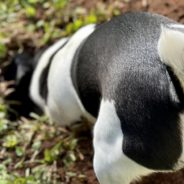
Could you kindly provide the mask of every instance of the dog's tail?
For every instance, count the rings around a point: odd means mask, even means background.
[[[162,26],[161,28],[161,32],[160,37],[158,43],[158,49],[159,55],[163,63],[170,67],[176,76],[179,80],[184,91],[184,25],[176,24],[170,24],[172,25]]]

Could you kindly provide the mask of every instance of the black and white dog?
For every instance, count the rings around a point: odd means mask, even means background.
[[[184,151],[183,153],[184,133],[182,115],[184,108],[184,26],[162,16],[148,13],[128,13],[114,18],[108,22],[100,25],[88,25],[80,29],[71,38],[63,38],[44,52],[41,57],[32,77],[30,88],[30,95],[34,102],[45,111],[53,121],[66,125],[79,121],[84,117],[95,123],[93,139],[94,149],[94,169],[100,184],[126,184],[140,176],[148,174],[157,171],[170,171],[179,169],[184,166]]]

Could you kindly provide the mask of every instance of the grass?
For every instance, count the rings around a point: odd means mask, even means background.
[[[57,166],[64,168],[68,168],[74,164],[76,160],[80,158],[79,153],[77,150],[77,140],[73,134],[67,130],[61,127],[56,127],[56,125],[49,123],[46,117],[40,117],[33,115],[35,120],[28,120],[24,118],[16,122],[9,122],[5,117],[5,110],[2,105],[0,115],[1,113],[0,124],[0,132],[1,140],[0,157],[1,161],[0,168],[0,183],[4,184],[15,183],[49,183],[57,183],[58,180],[61,181],[60,175],[56,172]]]

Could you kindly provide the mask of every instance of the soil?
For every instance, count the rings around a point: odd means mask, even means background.
[[[171,18],[179,22],[184,23],[184,1],[182,0],[134,0],[125,4],[122,8],[122,12],[133,11],[146,11],[158,13]],[[88,140],[79,142],[80,146],[79,147],[80,151],[84,154],[84,160],[75,165],[75,167],[73,168],[76,172],[80,170],[81,171],[87,176],[87,179],[81,183],[92,184],[96,184],[98,183],[94,174],[94,172],[92,166],[92,146],[91,141],[90,143],[88,138]],[[174,173],[159,173],[153,174],[150,176],[145,177],[136,182],[132,182],[132,184],[184,184],[184,169]],[[82,182],[80,181],[72,180],[70,184],[77,184]],[[91,4],[87,6],[93,6],[93,3],[89,3]]]

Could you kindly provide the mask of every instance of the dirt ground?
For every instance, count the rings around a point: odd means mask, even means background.
[[[131,11],[146,11],[158,13],[164,15],[173,19],[179,22],[184,23],[184,0],[135,0],[127,4],[122,8],[122,12]],[[92,148],[91,144],[87,141],[81,141],[80,144],[80,148],[84,155],[85,156],[83,161],[75,165],[74,169],[75,171],[79,170],[84,172],[83,173],[87,176],[87,180],[83,183],[92,184],[96,184],[98,183],[94,175],[94,173],[92,167],[92,156],[91,152]],[[182,170],[175,173],[164,174],[158,173],[139,180],[141,181],[134,182],[131,184],[184,184],[184,170]],[[78,181],[72,181],[71,184],[76,184],[81,183]]]

